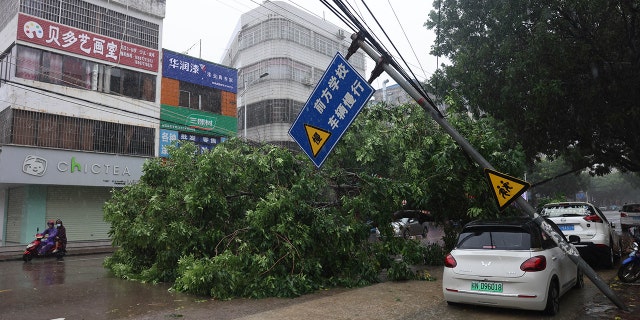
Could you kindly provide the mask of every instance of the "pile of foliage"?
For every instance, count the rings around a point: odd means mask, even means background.
[[[416,105],[388,108],[382,105],[366,108],[320,170],[315,168],[305,155],[271,145],[251,145],[237,139],[232,139],[203,154],[197,154],[195,146],[188,144],[170,150],[170,158],[148,160],[140,183],[115,191],[112,198],[105,206],[105,220],[111,224],[110,236],[117,249],[104,263],[116,276],[147,282],[173,282],[173,289],[220,299],[239,297],[292,297],[333,286],[354,287],[378,282],[382,271],[392,280],[417,278],[409,266],[429,262],[441,263],[446,249],[435,246],[423,247],[416,241],[407,241],[392,236],[391,213],[403,208],[422,209],[429,209],[437,221],[496,214],[495,205],[487,195],[487,186],[481,171]],[[520,171],[522,155],[517,146],[508,145],[489,119],[477,121],[453,114],[451,119],[489,159],[508,172]],[[371,230],[377,225],[381,241],[372,241]]]

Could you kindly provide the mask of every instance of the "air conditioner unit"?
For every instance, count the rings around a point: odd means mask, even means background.
[[[340,29],[339,29],[337,33],[337,37],[342,40],[343,39],[345,38],[344,30]]]
[[[306,78],[301,81],[302,83],[303,84],[309,86],[311,86],[313,83],[311,79],[312,78]]]

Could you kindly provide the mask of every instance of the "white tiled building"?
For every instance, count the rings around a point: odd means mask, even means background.
[[[350,33],[321,18],[299,9],[285,2],[275,1],[264,1],[261,6],[242,15],[233,34],[222,64],[238,69],[238,135],[242,136],[246,129],[247,139],[298,148],[288,134],[288,130],[324,72],[337,52],[341,52],[344,57],[351,42]],[[365,76],[365,60],[363,51],[359,50],[348,61],[361,75]],[[245,130],[245,114],[247,126]]]

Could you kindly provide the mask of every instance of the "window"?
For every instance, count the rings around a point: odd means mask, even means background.
[[[131,98],[149,101],[155,101],[156,95],[156,75],[95,63],[81,58],[59,54],[19,45],[18,49],[18,58],[16,72],[17,77],[78,88],[126,96]]]
[[[476,228],[469,230],[465,230],[459,235],[457,248],[462,249],[517,250],[527,250],[531,248],[531,235],[524,230],[516,228],[501,229]]]
[[[287,99],[271,99],[257,102],[247,106],[248,113],[247,124],[247,128],[275,123],[292,123],[305,103]],[[239,121],[239,129],[244,129],[244,123]]]
[[[40,65],[41,51],[37,49],[29,47],[18,46],[17,59],[16,76],[22,78],[32,80],[38,80]]]
[[[91,71],[93,63],[76,57],[68,56],[63,56],[62,63],[62,84],[73,87],[87,89],[91,89]],[[40,77],[41,81],[47,81],[45,76]]]
[[[584,216],[588,215],[593,214],[588,206],[582,205],[561,205],[557,206],[547,206],[542,209],[540,215],[547,217],[559,217],[580,216]]]
[[[58,54],[54,54],[49,52],[43,52],[42,67],[42,72],[40,76],[41,81],[56,84],[63,84],[63,56]]]
[[[1,118],[12,118],[12,121],[0,121],[0,132],[11,132],[7,143],[86,151],[96,151],[110,153],[149,156],[154,156],[154,145],[155,129],[151,128],[79,118],[15,109],[7,109],[0,114]]]
[[[182,107],[205,111],[215,113],[221,113],[222,98],[221,97],[221,90],[186,82],[180,82],[180,92],[179,105]]]

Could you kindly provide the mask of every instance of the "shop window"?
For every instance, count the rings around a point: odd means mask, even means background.
[[[41,50],[33,48],[21,46],[18,46],[16,76],[22,78],[30,80],[38,80],[40,64],[41,54]]]
[[[149,101],[155,101],[156,95],[156,75],[121,68],[113,67],[70,56],[62,55],[24,46],[18,46],[18,58],[16,70],[16,76],[24,79],[35,80],[72,87],[126,96],[131,98]]]
[[[83,59],[78,58],[69,56],[64,56],[62,68],[63,80],[64,85],[80,88],[89,89],[91,88],[91,63]]]
[[[40,81],[56,84],[63,84],[63,56],[61,55],[48,52],[43,52],[42,67],[42,72],[40,76]]]
[[[123,89],[121,93],[126,96],[138,98],[141,97],[140,79],[140,75],[138,72],[134,72],[129,70],[122,69],[122,79]]]

